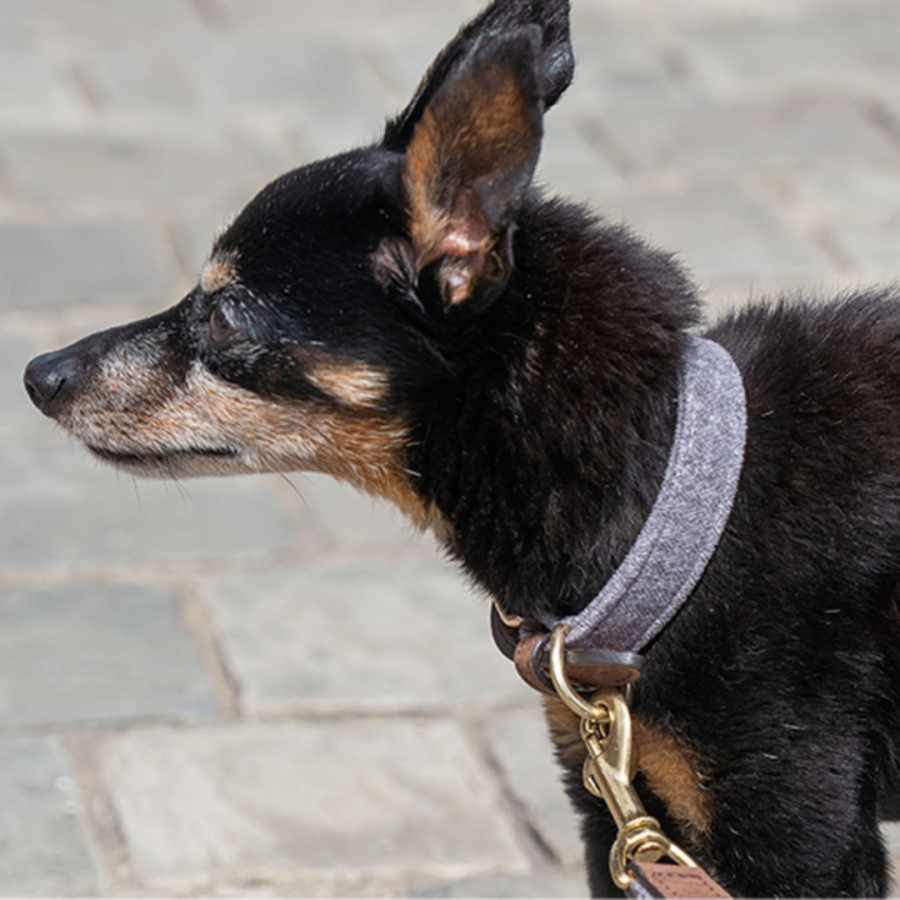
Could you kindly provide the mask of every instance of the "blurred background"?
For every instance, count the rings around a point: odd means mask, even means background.
[[[90,332],[168,307],[194,284],[215,230],[265,183],[287,169],[377,137],[384,119],[404,105],[432,57],[481,3],[468,0],[0,0],[0,895],[584,896],[577,828],[556,781],[537,703],[489,643],[486,602],[466,589],[456,572],[388,510],[324,478],[303,476],[139,484],[100,466],[32,409],[20,385],[27,359]],[[573,0],[577,81],[548,119],[541,178],[675,252],[692,270],[714,316],[737,303],[785,289],[829,293],[900,274],[900,6],[893,0]]]

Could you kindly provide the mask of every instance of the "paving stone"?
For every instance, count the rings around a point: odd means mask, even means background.
[[[824,255],[810,244],[789,232],[780,219],[766,206],[748,196],[728,188],[717,190],[696,190],[667,194],[638,192],[609,197],[605,211],[612,220],[621,218],[638,234],[661,248],[676,253],[700,282],[714,282],[741,279],[768,286],[807,284],[828,277],[831,264]]]
[[[94,585],[37,590],[13,589],[0,591],[0,725],[4,728],[27,725],[122,721],[159,717],[193,720],[213,717],[217,709],[198,650],[181,622],[177,596],[139,585],[110,586]]]
[[[120,108],[132,110],[136,107],[176,107],[197,108],[199,104],[198,90],[183,54],[142,42],[103,48],[92,53],[82,67],[83,76],[89,83],[92,94],[104,108]]]
[[[270,33],[258,38],[256,42],[242,36],[216,47],[207,59],[194,61],[212,103],[231,108],[240,107],[293,110],[298,124],[290,131],[312,157],[326,156],[376,141],[380,138],[386,118],[397,111],[362,54],[343,43],[322,39],[314,41],[292,37],[275,41]]]
[[[245,200],[292,164],[292,157],[279,142],[213,125],[188,114],[180,122],[171,117],[150,122],[148,127],[112,126],[104,130],[51,135],[22,133],[5,137],[0,150],[6,161],[6,178],[14,195],[23,200],[44,203],[66,204],[91,209],[132,208],[137,205],[168,209],[203,200],[236,196]]]
[[[876,166],[855,162],[848,164],[818,167],[814,169],[804,169],[796,178],[797,192],[803,201],[813,205],[832,218],[839,217],[839,221],[876,226],[889,223],[900,216],[900,161],[895,165]]]
[[[184,482],[135,481],[85,457],[85,451],[62,439],[52,442],[0,442],[0,565],[35,567],[49,564],[165,562],[211,559],[245,559],[289,546],[293,536],[290,521],[279,509],[262,476]]]
[[[583,845],[579,832],[579,822],[564,792],[561,781],[561,770],[555,759],[541,707],[537,702],[532,709],[514,711],[493,716],[487,721],[486,729],[492,752],[503,772],[507,783],[527,812],[530,820],[546,843],[563,864],[576,866],[582,863],[584,855]]]
[[[590,894],[583,875],[551,872],[542,872],[513,876],[496,876],[441,884],[428,889],[414,892],[408,896],[426,898],[470,898],[474,897],[509,898],[588,898]]]
[[[487,608],[464,587],[461,577],[448,566],[414,564],[370,564],[357,560],[351,565],[341,563],[286,567],[261,573],[227,576],[205,582],[204,591],[227,665],[239,684],[243,709],[256,715],[292,711],[327,712],[363,709],[370,711],[467,708],[532,701],[531,692],[520,683],[511,666],[494,647],[489,634]]]
[[[52,896],[93,895],[99,892],[101,879],[90,853],[81,821],[82,802],[74,782],[72,774],[56,741],[42,738],[13,738],[0,740],[0,830],[0,893],[4,896]]]
[[[593,147],[581,128],[581,124],[576,117],[556,114],[545,132],[537,175],[538,181],[544,185],[548,195],[559,195],[581,202],[591,202],[595,206],[601,204],[608,194],[622,189],[623,179],[605,157]]]
[[[232,105],[255,105],[266,107],[309,103],[310,97],[321,111],[339,111],[339,104],[346,103],[364,110],[366,102],[378,104],[381,99],[371,72],[360,55],[343,41],[298,39],[298,35],[280,36],[269,31],[261,35],[230,33],[209,44],[205,56],[195,57],[191,62],[211,80],[206,86],[210,97]]]
[[[37,42],[37,23],[33,14],[38,4],[30,3],[23,3],[19,0],[0,0],[0,19],[3,23],[3,27],[0,31],[0,51],[18,54],[35,50]]]
[[[161,240],[148,225],[128,222],[106,223],[85,223],[72,224],[0,224],[0,309],[48,310],[81,304],[109,304],[141,301],[167,296],[176,278],[174,263],[162,245]]]
[[[528,864],[500,807],[499,789],[457,725],[447,721],[354,721],[263,725],[246,724],[190,731],[158,729],[111,736],[102,751],[100,765],[129,846],[131,858],[142,880],[151,886],[202,885],[221,880],[292,878],[296,881],[330,872],[401,878],[416,874],[451,879],[498,871],[523,872]]]
[[[43,38],[56,47],[60,42],[67,47],[81,48],[115,44],[130,40],[136,41],[149,40],[162,33],[176,30],[193,36],[202,31],[204,24],[191,0],[156,0],[152,3],[141,3],[134,0],[41,0],[32,4],[26,0],[7,0],[9,7],[36,6],[34,16]],[[18,11],[19,16],[28,14]]]
[[[877,162],[900,161],[900,148],[875,126],[863,104],[839,100],[819,101],[815,100],[764,104],[695,105],[689,108],[630,109],[610,111],[603,117],[603,126],[643,168],[684,170],[706,176],[731,170],[741,173],[754,169],[804,167],[848,160]]]
[[[622,108],[642,108],[648,105],[668,109],[677,107],[685,102],[686,96],[680,84],[674,79],[661,51],[645,28],[619,24],[611,28],[609,18],[591,15],[594,4],[574,4],[572,32],[577,61],[575,81],[565,96],[563,109],[577,109],[583,113],[596,115],[600,111]]]
[[[74,88],[64,69],[56,62],[34,53],[4,51],[0,42],[0,127],[21,126],[51,121],[56,123],[75,122],[87,111],[85,100]]]
[[[433,30],[438,34],[438,40],[445,43],[465,21],[486,6],[483,0],[454,0],[448,3],[427,5],[418,0],[367,0],[363,6],[358,0],[334,0],[327,4],[309,0],[219,0],[218,6],[225,12],[224,19],[232,31],[259,31],[277,29],[298,29],[303,32],[336,33],[346,40],[377,37],[398,33],[420,35],[423,43],[431,43]],[[424,62],[426,66],[431,60],[433,55]]]
[[[887,75],[893,75],[900,64],[896,51],[899,29],[895,8],[890,4],[867,4],[861,7],[838,4],[835,11],[822,14],[790,15],[769,22],[740,20],[698,28],[684,41],[688,58],[715,94],[729,96],[751,93],[780,92],[804,93],[813,90],[835,90],[845,95],[874,88]]]
[[[833,228],[834,235],[840,245],[849,255],[863,273],[873,278],[883,278],[887,280],[896,280],[900,267],[900,216],[896,221],[874,227],[856,226],[837,226]]]

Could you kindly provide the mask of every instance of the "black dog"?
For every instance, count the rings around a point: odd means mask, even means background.
[[[676,422],[682,360],[700,317],[694,287],[672,259],[572,205],[543,198],[532,185],[545,115],[573,77],[567,0],[496,0],[442,51],[404,113],[389,123],[381,143],[292,171],[264,189],[216,242],[199,284],[179,305],[153,318],[101,333],[30,363],[25,382],[33,401],[102,458],[138,475],[176,476],[304,469],[327,472],[396,503],[420,527],[432,527],[464,568],[508,613],[530,618],[567,615],[583,609],[623,561],[650,511],[664,475]],[[730,890],[753,896],[869,896],[887,891],[886,861],[878,826],[879,805],[896,776],[900,733],[900,292],[884,290],[845,297],[829,305],[781,301],[733,315],[706,334],[729,350],[743,376],[748,412],[747,446],[737,496],[721,542],[684,608],[650,644],[633,699],[641,761],[637,785],[650,812]],[[591,889],[612,892],[605,856],[616,831],[604,806],[580,786],[583,752],[572,717],[551,702],[551,719],[575,805],[583,812]]]

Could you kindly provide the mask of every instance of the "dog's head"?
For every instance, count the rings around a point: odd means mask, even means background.
[[[504,293],[517,267],[512,246],[517,214],[528,193],[540,149],[543,114],[571,82],[573,63],[569,40],[567,0],[496,0],[440,53],[404,113],[388,123],[381,143],[299,168],[267,186],[216,241],[197,287],[178,305],[150,319],[103,332],[30,362],[24,380],[33,402],[102,458],[140,475],[183,476],[253,471],[318,470],[342,477],[367,490],[412,507],[404,450],[410,441],[410,406],[416,391],[457,375],[474,327]]]

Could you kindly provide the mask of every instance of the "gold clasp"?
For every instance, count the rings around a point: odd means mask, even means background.
[[[584,783],[587,790],[605,801],[619,829],[617,838],[610,852],[610,869],[615,883],[621,890],[628,890],[634,881],[628,870],[630,862],[654,863],[666,856],[683,867],[699,867],[692,857],[663,833],[658,821],[648,815],[632,783],[635,772],[635,758],[630,710],[625,696],[619,688],[605,688],[598,691],[587,701],[574,690],[565,672],[565,639],[569,630],[567,625],[559,624],[553,629],[550,646],[550,675],[559,698],[581,719],[580,732],[588,753],[584,766]]]

